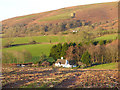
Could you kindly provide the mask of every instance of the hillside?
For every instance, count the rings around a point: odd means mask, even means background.
[[[71,29],[69,28],[73,28],[80,27],[86,25],[90,25],[94,26],[95,30],[97,28],[99,28],[95,26],[96,22],[99,26],[100,27],[104,27],[104,29],[113,29],[117,27],[118,21],[117,19],[118,15],[118,3],[116,2],[111,2],[107,3],[103,3],[97,4],[85,5],[69,7],[56,10],[40,13],[23,16],[11,18],[6,20],[2,21],[3,25],[3,33],[6,33],[4,34],[14,31],[16,34],[13,36],[19,36],[17,35],[23,36],[29,33],[29,34],[31,33],[35,35],[46,34],[58,34],[56,33],[61,32]],[[111,27],[110,23],[114,24]],[[75,16],[72,16],[72,14],[75,14]]]

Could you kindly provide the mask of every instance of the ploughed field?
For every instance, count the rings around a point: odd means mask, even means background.
[[[101,69],[74,69],[60,68],[48,67],[50,68],[34,67],[5,67],[5,65],[2,69],[2,74],[1,79],[2,77],[2,82],[3,88],[38,88],[113,88],[118,87],[119,80],[118,77],[118,70],[113,69],[115,70]]]

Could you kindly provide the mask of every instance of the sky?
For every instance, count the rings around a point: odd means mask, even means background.
[[[91,4],[96,3],[101,3],[106,2],[119,1],[117,0],[0,0],[0,12],[1,10],[0,17],[0,21],[10,18],[18,16],[21,16],[30,14],[43,12],[48,11],[54,10],[66,7],[81,5]]]

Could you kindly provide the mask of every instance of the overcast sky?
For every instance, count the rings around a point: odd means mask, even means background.
[[[0,0],[0,12],[1,10],[0,17],[0,21],[10,18],[18,16],[26,15],[30,14],[43,12],[47,11],[54,10],[61,8],[80,5],[90,4],[97,3],[107,2],[118,1],[116,0]]]

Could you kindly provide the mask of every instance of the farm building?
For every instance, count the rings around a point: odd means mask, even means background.
[[[62,56],[61,59],[58,59],[55,64],[55,66],[60,67],[64,67],[69,68],[76,67],[76,65],[70,65],[68,60],[64,59],[63,58]]]

